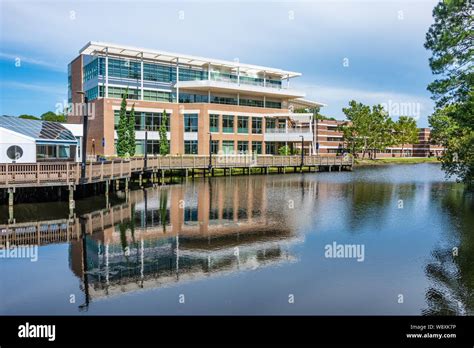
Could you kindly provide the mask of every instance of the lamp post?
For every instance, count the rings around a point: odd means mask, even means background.
[[[82,143],[82,147],[81,154],[82,152],[81,167],[81,182],[85,182],[86,163],[87,151],[87,142],[88,120],[88,99],[84,91],[77,91],[76,93],[83,96],[83,100],[85,105],[83,119],[83,130]]]
[[[315,126],[316,142],[316,154],[319,155],[319,143],[318,126],[318,113],[314,113],[315,117]]]
[[[146,170],[147,166],[147,151],[148,135],[148,129],[149,128],[145,127],[145,137],[144,154],[144,167]]]
[[[209,162],[208,166],[209,172],[211,171],[212,167],[212,133],[209,132]]]
[[[301,171],[304,163],[304,136],[300,135],[301,139],[301,163],[300,165]]]

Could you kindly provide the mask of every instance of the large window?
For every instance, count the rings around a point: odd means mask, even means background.
[[[211,99],[211,103],[224,104],[237,105],[237,100],[236,98],[228,97],[216,96],[212,96]]]
[[[141,112],[135,111],[135,130],[139,130],[158,131],[162,123],[163,112]],[[114,110],[114,124],[116,130],[119,122],[119,118],[120,110]],[[167,113],[166,131],[169,131],[170,127],[170,114]],[[127,111],[127,117],[131,116],[130,115],[130,111]]]
[[[98,76],[98,61],[99,60],[95,59],[83,67],[83,82],[89,81],[90,80]]]
[[[146,100],[155,101],[172,102],[173,98],[172,94],[168,92],[158,91],[144,89],[143,94],[144,92],[143,99]],[[121,99],[127,90],[126,88],[109,86],[108,90],[109,98],[119,98]],[[128,89],[127,99],[134,99],[138,100],[141,96],[141,92],[139,89],[129,88]],[[99,97],[105,97],[105,86],[100,85],[99,90]]]
[[[252,120],[252,133],[255,134],[262,134],[262,118],[258,117],[253,117]]]
[[[232,115],[223,115],[222,118],[222,132],[225,133],[234,133],[234,116]]]
[[[109,58],[108,71],[109,76],[113,77],[124,78],[137,79],[141,79],[140,69],[141,70],[140,62],[132,60],[126,59],[115,59]]]
[[[184,114],[184,132],[197,132],[198,130],[198,114]]]
[[[252,143],[252,153],[255,154],[262,154],[262,142],[260,141],[255,141],[253,142]]]
[[[159,65],[161,64],[144,63],[143,68],[144,80],[153,81],[164,82],[168,83],[172,81],[172,73],[175,68],[171,66]]]
[[[181,93],[179,95],[179,102],[182,103],[208,103],[208,95],[195,94]]]
[[[282,84],[282,81],[280,80],[270,79],[266,79],[266,86],[268,87],[281,88]]]
[[[160,147],[159,140],[147,140],[147,143],[146,150],[148,154],[159,154]]]
[[[98,86],[95,86],[85,92],[85,94],[88,99],[88,101],[90,101],[94,100],[98,98],[98,90],[99,92]]]
[[[277,143],[275,142],[266,142],[266,154],[269,154],[274,155],[278,154],[277,151]]]
[[[211,143],[211,153],[214,154],[218,154],[219,148],[219,141],[217,140],[212,140]]]
[[[127,90],[126,88],[109,86],[108,90],[109,96],[109,98],[123,98]],[[137,99],[137,101],[140,97],[140,92],[138,89],[128,88],[127,100],[128,99]],[[101,97],[105,97],[105,86],[100,86],[99,91],[99,96]]]
[[[263,107],[264,105],[263,100],[258,100],[252,99],[242,98],[239,100],[239,104],[243,106],[244,106]]]
[[[135,154],[138,155],[144,155],[145,151],[145,140],[136,140],[135,143]]]
[[[258,77],[240,76],[240,83],[245,84],[255,85],[262,86],[264,85],[264,79],[260,77]]]
[[[238,116],[238,133],[248,133],[248,117],[246,116]]]
[[[37,156],[36,154],[37,160],[52,159],[65,159],[63,160],[73,159],[75,154],[75,146],[66,145],[44,144],[41,145],[37,145],[36,150]]]
[[[172,100],[171,93],[167,92],[160,91],[148,90],[145,89],[143,92],[144,96],[143,97],[144,100],[157,101],[171,102]]]
[[[203,80],[208,78],[208,74],[207,70],[200,70],[180,67],[179,72],[179,80],[182,81],[199,80]]]
[[[271,118],[266,118],[265,122],[267,123],[265,125],[266,129],[273,129],[277,126],[276,125],[275,119]]]
[[[281,109],[282,104],[280,103],[282,102],[270,101],[267,100],[265,103],[265,106],[268,108],[272,108]]]
[[[248,153],[248,141],[238,141],[238,152],[240,153],[244,153],[244,154]]]
[[[210,132],[219,132],[219,115],[215,114],[211,114],[209,115],[210,121]]]
[[[226,140],[222,142],[222,151],[226,154],[233,154],[234,152],[234,141],[228,141]]]
[[[185,140],[184,143],[185,150],[185,154],[198,154],[198,141],[194,140]]]

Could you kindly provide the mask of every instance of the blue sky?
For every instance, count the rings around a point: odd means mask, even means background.
[[[101,41],[188,54],[231,60],[301,72],[304,76],[291,80],[292,87],[305,90],[308,98],[328,104],[321,113],[340,119],[344,118],[342,109],[351,98],[369,104],[408,105],[411,116],[418,117],[418,126],[427,126],[427,116],[432,113],[433,103],[425,86],[434,79],[428,65],[429,53],[423,46],[426,31],[432,22],[431,12],[437,1],[430,0],[366,1],[353,0],[284,2],[280,1],[146,1],[110,0],[88,1],[0,0],[0,86],[0,114],[17,115],[25,113],[39,115],[48,110],[57,110],[57,103],[64,103],[67,98],[67,64],[88,41]],[[393,119],[397,118],[397,111],[393,109]]]

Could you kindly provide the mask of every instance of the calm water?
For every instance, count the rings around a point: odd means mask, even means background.
[[[77,202],[76,218],[68,218],[67,203],[15,206],[16,235],[8,235],[9,244],[39,244],[36,263],[29,258],[0,258],[0,314],[339,314],[474,314],[474,197],[464,193],[460,185],[446,180],[438,165],[420,164],[357,169],[353,172],[230,177],[189,181],[185,184],[130,192],[129,196],[111,197],[108,208],[104,196]],[[358,247],[359,257],[328,257],[327,249],[335,244]],[[0,234],[6,243],[6,208],[2,207],[0,213]]]

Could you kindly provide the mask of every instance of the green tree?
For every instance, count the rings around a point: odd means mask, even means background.
[[[397,144],[401,145],[402,149],[402,157],[404,150],[404,145],[409,144],[418,143],[418,130],[416,121],[414,118],[406,116],[400,116],[397,121],[394,125],[394,137]]]
[[[134,103],[130,112],[128,116],[128,152],[131,157],[135,156],[136,147],[135,126],[135,111],[134,109],[135,103]],[[145,145],[145,150],[146,148],[146,143]]]
[[[474,32],[474,16],[472,16],[472,2],[468,0],[447,0],[438,2],[433,11],[434,22],[429,29],[426,35],[425,48],[431,50],[432,54],[429,63],[433,74],[440,76],[427,87],[432,94],[432,98],[436,101],[436,108],[434,114],[430,116],[429,121],[432,128],[433,139],[437,139],[447,149],[442,158],[443,167],[448,175],[457,175],[463,182],[470,183],[474,182],[474,162],[473,158],[474,128]]]
[[[41,115],[41,119],[44,121],[59,122],[67,122],[67,117],[63,114],[57,114],[51,111],[47,111],[49,112],[46,112]]]
[[[342,108],[348,122],[341,127],[346,148],[348,148],[352,154],[362,153],[362,159],[368,153],[371,158],[375,158],[377,151],[382,151],[388,146],[393,144],[394,139],[392,134],[393,126],[393,122],[381,105],[376,105],[371,107],[351,100],[348,108]]]
[[[394,140],[393,133],[394,124],[392,120],[384,109],[381,105],[376,105],[371,108],[371,112],[369,116],[369,125],[368,148],[370,152],[370,157],[375,160],[377,151],[383,151],[389,146],[394,144]]]
[[[33,115],[25,114],[23,114],[19,116],[19,118],[24,119],[39,120],[41,119]]]
[[[162,115],[161,122],[159,129],[159,138],[160,136],[159,145],[160,153],[163,157],[169,153],[169,143],[167,137],[167,126],[168,120],[167,115],[165,110],[164,110]]]
[[[441,158],[443,170],[450,176],[457,176],[466,183],[472,184],[474,168],[474,134],[473,130],[462,126],[460,124],[453,115],[457,114],[457,105],[451,105],[444,108],[436,110],[434,114],[429,119],[432,129],[431,138],[433,142],[440,144],[445,147],[445,152]]]
[[[361,151],[363,159],[368,150],[368,143],[370,135],[371,136],[369,123],[371,110],[369,106],[364,105],[353,100],[350,100],[348,108],[344,108],[342,109],[348,121],[346,124],[341,127],[343,134],[343,138],[347,148],[355,155]]]
[[[291,150],[289,146],[287,145],[279,147],[278,151],[279,155],[280,155],[284,156],[289,155],[291,154]]]
[[[119,120],[117,128],[117,155],[120,157],[126,157],[129,155],[128,146],[129,148],[128,135],[128,129],[127,114],[126,110],[127,104],[126,98],[128,94],[128,88],[122,98],[121,106],[119,114]]]

